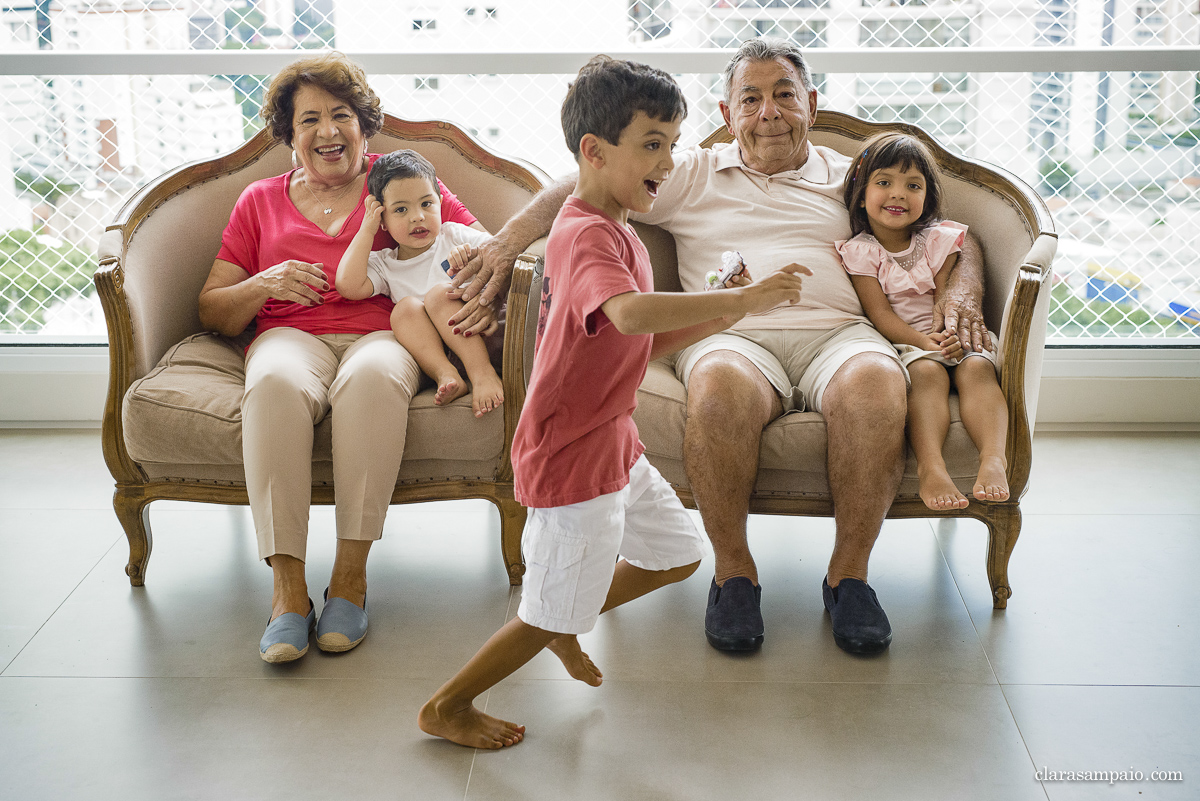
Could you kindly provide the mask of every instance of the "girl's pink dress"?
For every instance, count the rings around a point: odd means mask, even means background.
[[[935,277],[951,254],[960,252],[967,226],[953,221],[941,221],[913,234],[910,248],[900,253],[889,253],[870,232],[864,232],[847,241],[834,242],[847,273],[877,278],[894,311],[905,322],[922,334],[932,332],[935,285]],[[919,358],[932,358],[951,364],[936,352],[925,351],[910,345],[896,344],[903,363],[907,364]],[[983,356],[996,364],[995,354],[987,352],[966,354]]]

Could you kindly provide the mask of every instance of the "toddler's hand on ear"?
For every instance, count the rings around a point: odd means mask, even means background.
[[[364,224],[373,223],[377,227],[381,224],[381,220],[384,207],[372,194],[368,194],[365,201],[365,207]]]

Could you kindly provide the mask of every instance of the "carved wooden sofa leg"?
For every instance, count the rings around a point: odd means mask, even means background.
[[[130,556],[125,570],[132,586],[144,586],[145,572],[152,548],[152,536],[148,512],[151,499],[146,497],[143,488],[118,485],[113,500],[115,512],[128,540]]]
[[[1021,530],[1022,517],[1019,505],[1014,504],[997,504],[990,506],[988,515],[984,521],[989,529],[989,541],[987,561],[988,577],[992,592],[994,609],[1006,609],[1008,599],[1012,594],[1008,581],[1007,569],[1010,558]]]
[[[522,585],[522,579],[525,569],[521,553],[521,538],[527,515],[527,509],[513,499],[506,499],[498,502],[501,518],[501,533],[502,551],[511,586]]]

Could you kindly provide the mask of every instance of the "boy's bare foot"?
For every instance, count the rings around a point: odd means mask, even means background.
[[[1001,501],[1009,499],[1009,489],[1006,476],[1006,460],[1002,457],[981,457],[981,465],[973,490],[974,498],[983,501]]]
[[[466,394],[468,387],[456,370],[451,370],[436,377],[438,387],[435,396],[435,405],[441,406],[449,403]]]
[[[503,401],[503,385],[498,375],[493,370],[490,374],[473,383],[472,390],[472,407],[476,417],[481,417],[485,414],[499,407]]]
[[[523,738],[525,727],[493,717],[482,712],[472,705],[456,710],[440,710],[432,698],[421,709],[418,716],[418,724],[421,730],[431,735],[438,736],[467,747],[487,749],[497,749],[519,743]]]
[[[968,499],[960,493],[950,477],[944,467],[938,468],[924,468],[918,467],[919,495],[928,508],[935,510],[961,509],[969,505]]]
[[[581,650],[576,636],[563,634],[552,641],[545,647],[559,657],[570,676],[591,686],[600,686],[602,682],[602,674],[586,653]]]

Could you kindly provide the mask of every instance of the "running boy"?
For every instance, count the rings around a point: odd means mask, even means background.
[[[488,234],[454,222],[441,223],[440,198],[434,166],[413,150],[399,150],[379,157],[370,170],[363,223],[342,256],[335,278],[336,290],[346,299],[359,300],[381,293],[396,302],[390,321],[396,338],[412,355],[424,373],[438,384],[435,403],[442,406],[467,393],[467,385],[445,354],[446,345],[461,359],[471,383],[473,413],[478,417],[499,406],[503,398],[502,383],[490,361],[484,341],[454,334],[446,325],[435,325],[434,320],[447,320],[462,307],[462,302],[448,297],[447,267],[462,268],[473,253],[473,248],[490,239]],[[374,237],[381,224],[398,244],[394,250],[371,251]]]
[[[527,567],[519,612],[421,708],[417,723],[426,732],[472,748],[501,748],[521,741],[524,727],[482,713],[472,700],[547,648],[559,657],[572,677],[598,687],[603,675],[580,648],[576,635],[589,632],[602,612],[691,575],[703,554],[703,541],[670,486],[646,460],[631,413],[649,360],[728,327],[746,314],[800,301],[802,267],[795,265],[761,283],[751,284],[748,276],[732,279],[738,288],[694,294],[654,292],[648,252],[626,222],[629,211],[648,211],[674,164],[671,153],[687,108],[682,92],[668,74],[645,65],[596,56],[579,73],[562,106],[565,139],[579,166],[578,184],[555,221],[548,241],[537,350],[527,398],[513,443],[516,498],[530,508],[523,541]]]

